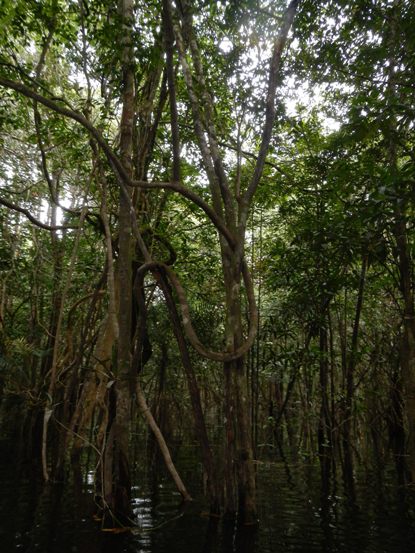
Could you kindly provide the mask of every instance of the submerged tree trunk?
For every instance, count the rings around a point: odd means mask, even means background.
[[[132,513],[129,450],[132,398],[135,387],[135,379],[131,372],[131,338],[132,300],[132,253],[133,245],[132,236],[131,201],[126,195],[130,192],[120,188],[119,198],[118,269],[119,306],[118,317],[119,338],[118,336],[114,412],[110,419],[106,447],[104,454],[104,500],[109,516],[106,524],[113,525],[128,524]],[[133,172],[132,162],[133,128],[135,110],[133,44],[132,30],[133,14],[133,0],[120,0],[119,8],[122,24],[120,28],[120,41],[122,48],[122,98],[123,104],[120,133],[120,159],[126,174],[131,180]]]
[[[161,273],[159,283],[164,295],[172,323],[174,332],[180,353],[181,359],[187,382],[193,413],[196,433],[200,444],[204,469],[206,473],[209,494],[211,515],[217,515],[220,513],[220,505],[221,495],[219,491],[218,476],[214,461],[213,454],[208,435],[200,397],[200,391],[185,339],[181,329],[180,320],[173,298],[171,288],[165,275]]]
[[[250,525],[257,523],[255,470],[253,460],[252,438],[251,433],[252,425],[249,419],[251,411],[249,403],[248,386],[246,371],[245,356],[241,356],[236,360],[224,362],[224,366],[226,386],[225,401],[226,427],[225,459],[226,497],[225,511],[229,516],[237,512],[239,521],[243,524]],[[243,343],[242,311],[241,296],[240,267],[236,255],[225,248],[223,254],[225,289],[227,306],[226,335],[228,351],[234,351]]]

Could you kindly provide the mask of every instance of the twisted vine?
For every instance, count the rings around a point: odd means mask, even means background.
[[[257,332],[258,316],[258,312],[255,299],[253,285],[246,262],[242,261],[242,274],[247,294],[250,316],[251,314],[247,338],[243,344],[231,352],[218,352],[207,349],[201,342],[192,324],[189,306],[184,289],[179,279],[171,267],[162,262],[151,261],[144,263],[137,271],[136,278],[142,280],[146,273],[151,271],[153,275],[161,271],[165,273],[177,294],[179,301],[183,326],[186,335],[194,349],[203,356],[214,361],[225,362],[233,361],[243,356],[252,346]]]

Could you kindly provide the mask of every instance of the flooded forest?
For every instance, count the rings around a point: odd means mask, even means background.
[[[414,303],[415,63],[415,2],[411,0],[1,0],[0,5],[0,550],[48,553],[262,553],[299,552],[410,553],[415,548],[415,307]]]

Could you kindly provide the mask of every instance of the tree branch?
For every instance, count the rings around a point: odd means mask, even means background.
[[[44,105],[52,110],[81,124],[94,137],[106,156],[122,179],[127,183],[129,178],[120,161],[106,141],[99,130],[95,128],[85,116],[78,112],[69,108],[60,105],[54,100],[41,95],[23,83],[14,81],[0,76],[0,85],[14,90]]]
[[[199,48],[194,31],[191,12],[191,4],[186,0],[182,0],[182,18],[184,29],[189,41],[189,45],[194,69],[194,76],[198,82],[198,87],[201,91],[201,100],[198,102],[203,104],[203,109],[204,121],[208,138],[210,154],[213,164],[215,174],[225,208],[225,219],[229,228],[233,229],[236,223],[234,204],[230,190],[227,177],[219,150],[216,130],[214,122],[214,106],[212,97],[207,87],[202,61]],[[175,31],[180,34],[180,30],[177,25]]]
[[[35,218],[30,212],[30,211],[15,204],[5,199],[0,197],[0,204],[5,206],[14,211],[24,214],[32,223],[41,228],[47,230],[51,231],[62,230],[67,230],[78,229],[78,226],[65,226],[59,225],[53,226],[43,223]]]
[[[180,62],[191,106],[193,117],[194,130],[199,144],[200,151],[210,187],[212,198],[213,207],[217,214],[223,216],[223,211],[220,188],[213,163],[210,150],[205,137],[205,129],[199,101],[193,85],[193,78],[192,73],[186,58],[185,46],[179,25],[173,22],[173,28]],[[171,3],[169,3],[170,11],[171,14]]]
[[[248,301],[250,318],[247,338],[243,344],[231,352],[217,352],[209,350],[203,346],[192,325],[190,311],[185,292],[183,287],[174,271],[170,267],[163,263],[151,261],[144,264],[137,270],[137,276],[142,276],[149,271],[155,272],[159,271],[163,271],[168,277],[177,294],[179,300],[183,327],[187,337],[196,351],[206,358],[216,361],[223,362],[227,362],[235,360],[243,356],[251,347],[256,337],[258,322],[258,312],[255,299],[253,284],[245,261],[242,262],[242,273],[246,289]]]
[[[169,0],[163,0],[163,4],[162,15],[165,39],[166,61],[167,74],[169,94],[170,111],[173,155],[172,181],[180,181],[180,147],[177,102],[176,99],[175,78],[173,60],[173,55],[174,33],[171,17]]]
[[[225,238],[232,249],[236,247],[236,242],[235,238],[226,226],[223,220],[208,203],[203,200],[199,195],[177,182],[157,182],[137,181],[133,181],[127,184],[144,189],[165,189],[174,191],[190,200],[204,211],[221,235]]]
[[[190,199],[204,211],[218,230],[225,238],[231,247],[235,248],[235,239],[227,228],[219,214],[194,192],[177,183],[151,183],[144,181],[131,181],[118,158],[99,131],[90,122],[87,118],[80,113],[62,106],[56,102],[39,94],[24,84],[10,80],[0,76],[0,85],[13,89],[27,97],[31,98],[44,105],[50,109],[62,115],[78,122],[89,131],[103,151],[112,168],[120,178],[119,182],[125,183],[129,186],[135,186],[148,189],[155,188],[171,189]],[[52,229],[46,225],[42,228]]]
[[[33,103],[34,116],[35,128],[37,140],[38,147],[41,155],[41,165],[43,174],[48,186],[52,202],[59,207],[64,211],[79,216],[81,212],[80,210],[76,210],[66,207],[59,202],[57,195],[57,186],[55,186],[49,172],[47,164],[47,159],[45,150],[41,135],[41,117],[37,106],[37,102],[35,100]]]
[[[249,208],[263,172],[264,165],[272,134],[272,130],[276,111],[275,104],[276,90],[279,83],[279,73],[283,50],[286,43],[289,31],[293,22],[295,13],[300,0],[292,0],[289,5],[285,13],[279,34],[275,41],[271,61],[269,73],[268,88],[266,103],[266,111],[260,148],[253,175],[251,179],[242,201],[240,219],[243,226],[246,224]]]

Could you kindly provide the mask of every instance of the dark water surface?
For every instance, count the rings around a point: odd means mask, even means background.
[[[200,468],[194,460],[196,452],[194,447],[182,447],[179,453],[179,464],[182,475],[195,499],[188,507],[180,508],[180,498],[166,476],[157,478],[150,472],[137,471],[134,492],[134,509],[137,527],[132,535],[112,535],[101,531],[99,522],[94,520],[92,474],[83,476],[83,485],[57,486],[42,487],[36,467],[29,463],[20,461],[9,441],[0,441],[0,553],[22,552],[57,553],[168,553],[267,553],[294,552],[413,553],[415,549],[415,526],[414,497],[398,487],[392,468],[379,473],[360,470],[356,483],[356,497],[353,502],[346,498],[341,482],[322,487],[319,464],[297,464],[287,465],[278,460],[258,463],[259,526],[257,530],[246,528],[236,530],[233,525],[224,526],[208,519],[205,515],[206,506],[199,492],[201,477]]]

